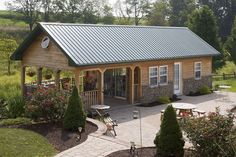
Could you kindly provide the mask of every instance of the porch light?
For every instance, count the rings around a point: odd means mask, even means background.
[[[142,125],[141,121],[142,117],[141,118],[141,113],[140,109],[137,109],[133,111],[133,119],[139,119],[139,126],[140,140],[140,147],[141,145],[140,152],[140,156],[142,156]],[[135,144],[133,143],[131,143],[131,148],[132,146],[132,144]]]

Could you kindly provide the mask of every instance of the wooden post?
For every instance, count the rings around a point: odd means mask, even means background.
[[[129,102],[130,104],[134,104],[134,67],[130,67],[130,75],[129,80],[130,78],[129,83],[130,81],[129,85],[130,89],[129,90],[130,93],[128,94],[130,95],[129,98]]]
[[[38,86],[42,84],[42,67],[38,67],[40,68],[37,68],[37,84]]]
[[[224,72],[223,74],[223,80],[225,80],[226,79],[225,74]]]
[[[101,69],[99,70],[100,74],[99,82],[100,84],[99,88],[100,94],[99,98],[100,100],[100,104],[103,105],[104,105],[104,75],[105,69]]]
[[[140,66],[139,68],[139,74],[138,78],[139,76],[138,83],[138,89],[139,87],[138,92],[138,98],[140,102],[142,95],[142,71]]]
[[[55,75],[55,83],[56,89],[57,87],[60,91],[60,72],[62,71],[58,70],[56,70],[54,71]]]
[[[79,93],[80,91],[80,70],[76,69],[74,73],[75,75],[75,84],[78,90]]]
[[[25,96],[26,94],[25,80],[25,75],[26,67],[22,65],[21,68],[21,88],[22,96]]]

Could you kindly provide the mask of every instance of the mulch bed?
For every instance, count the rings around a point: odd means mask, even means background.
[[[78,132],[74,131],[72,131],[64,130],[61,122],[51,122],[49,123],[40,123],[29,125],[10,126],[10,128],[19,128],[33,131],[38,133],[48,139],[49,143],[51,143],[55,148],[56,149],[61,152],[65,150],[80,144],[86,140],[89,134],[94,132],[98,129],[97,126],[89,122],[86,123],[85,130],[82,134],[80,141],[77,140],[78,134]]]
[[[145,104],[139,104],[135,106],[142,107],[152,107],[161,105],[165,105],[164,104],[157,101],[153,102]],[[172,99],[171,98],[171,102],[175,102],[180,100],[182,99],[178,98],[174,100]]]
[[[140,148],[137,149],[137,153],[138,157],[159,157],[157,156],[156,155],[156,148],[154,147],[146,147],[142,148],[142,153]],[[132,157],[131,153],[130,155],[130,151],[128,148],[127,150],[123,150],[115,152],[112,153],[106,156],[107,157]],[[185,150],[185,154],[184,157],[192,157],[192,155],[191,151],[187,150]]]

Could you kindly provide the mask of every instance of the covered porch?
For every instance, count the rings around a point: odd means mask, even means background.
[[[28,94],[33,91],[32,88],[37,88],[38,86],[42,86],[46,88],[51,86],[55,87],[59,90],[62,90],[70,92],[72,87],[76,85],[78,89],[84,104],[85,109],[89,110],[91,105],[100,104],[105,104],[113,106],[116,105],[133,104],[139,102],[142,95],[141,76],[141,71],[140,67],[136,66],[120,66],[105,68],[70,68],[66,69],[62,67],[56,67],[58,68],[47,66],[37,66],[33,64],[32,65],[26,64],[28,65],[22,65],[21,70],[21,82],[22,92],[25,97]],[[36,75],[36,81],[30,83],[26,83],[26,68],[31,67],[37,68]],[[43,80],[43,68],[52,69],[53,73],[52,79],[48,80]],[[62,71],[69,71],[72,75],[64,79],[61,74]]]

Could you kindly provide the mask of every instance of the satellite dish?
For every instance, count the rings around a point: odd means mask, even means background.
[[[45,49],[46,48],[48,48],[50,40],[51,39],[47,36],[46,36],[42,39],[41,43],[41,47]]]

